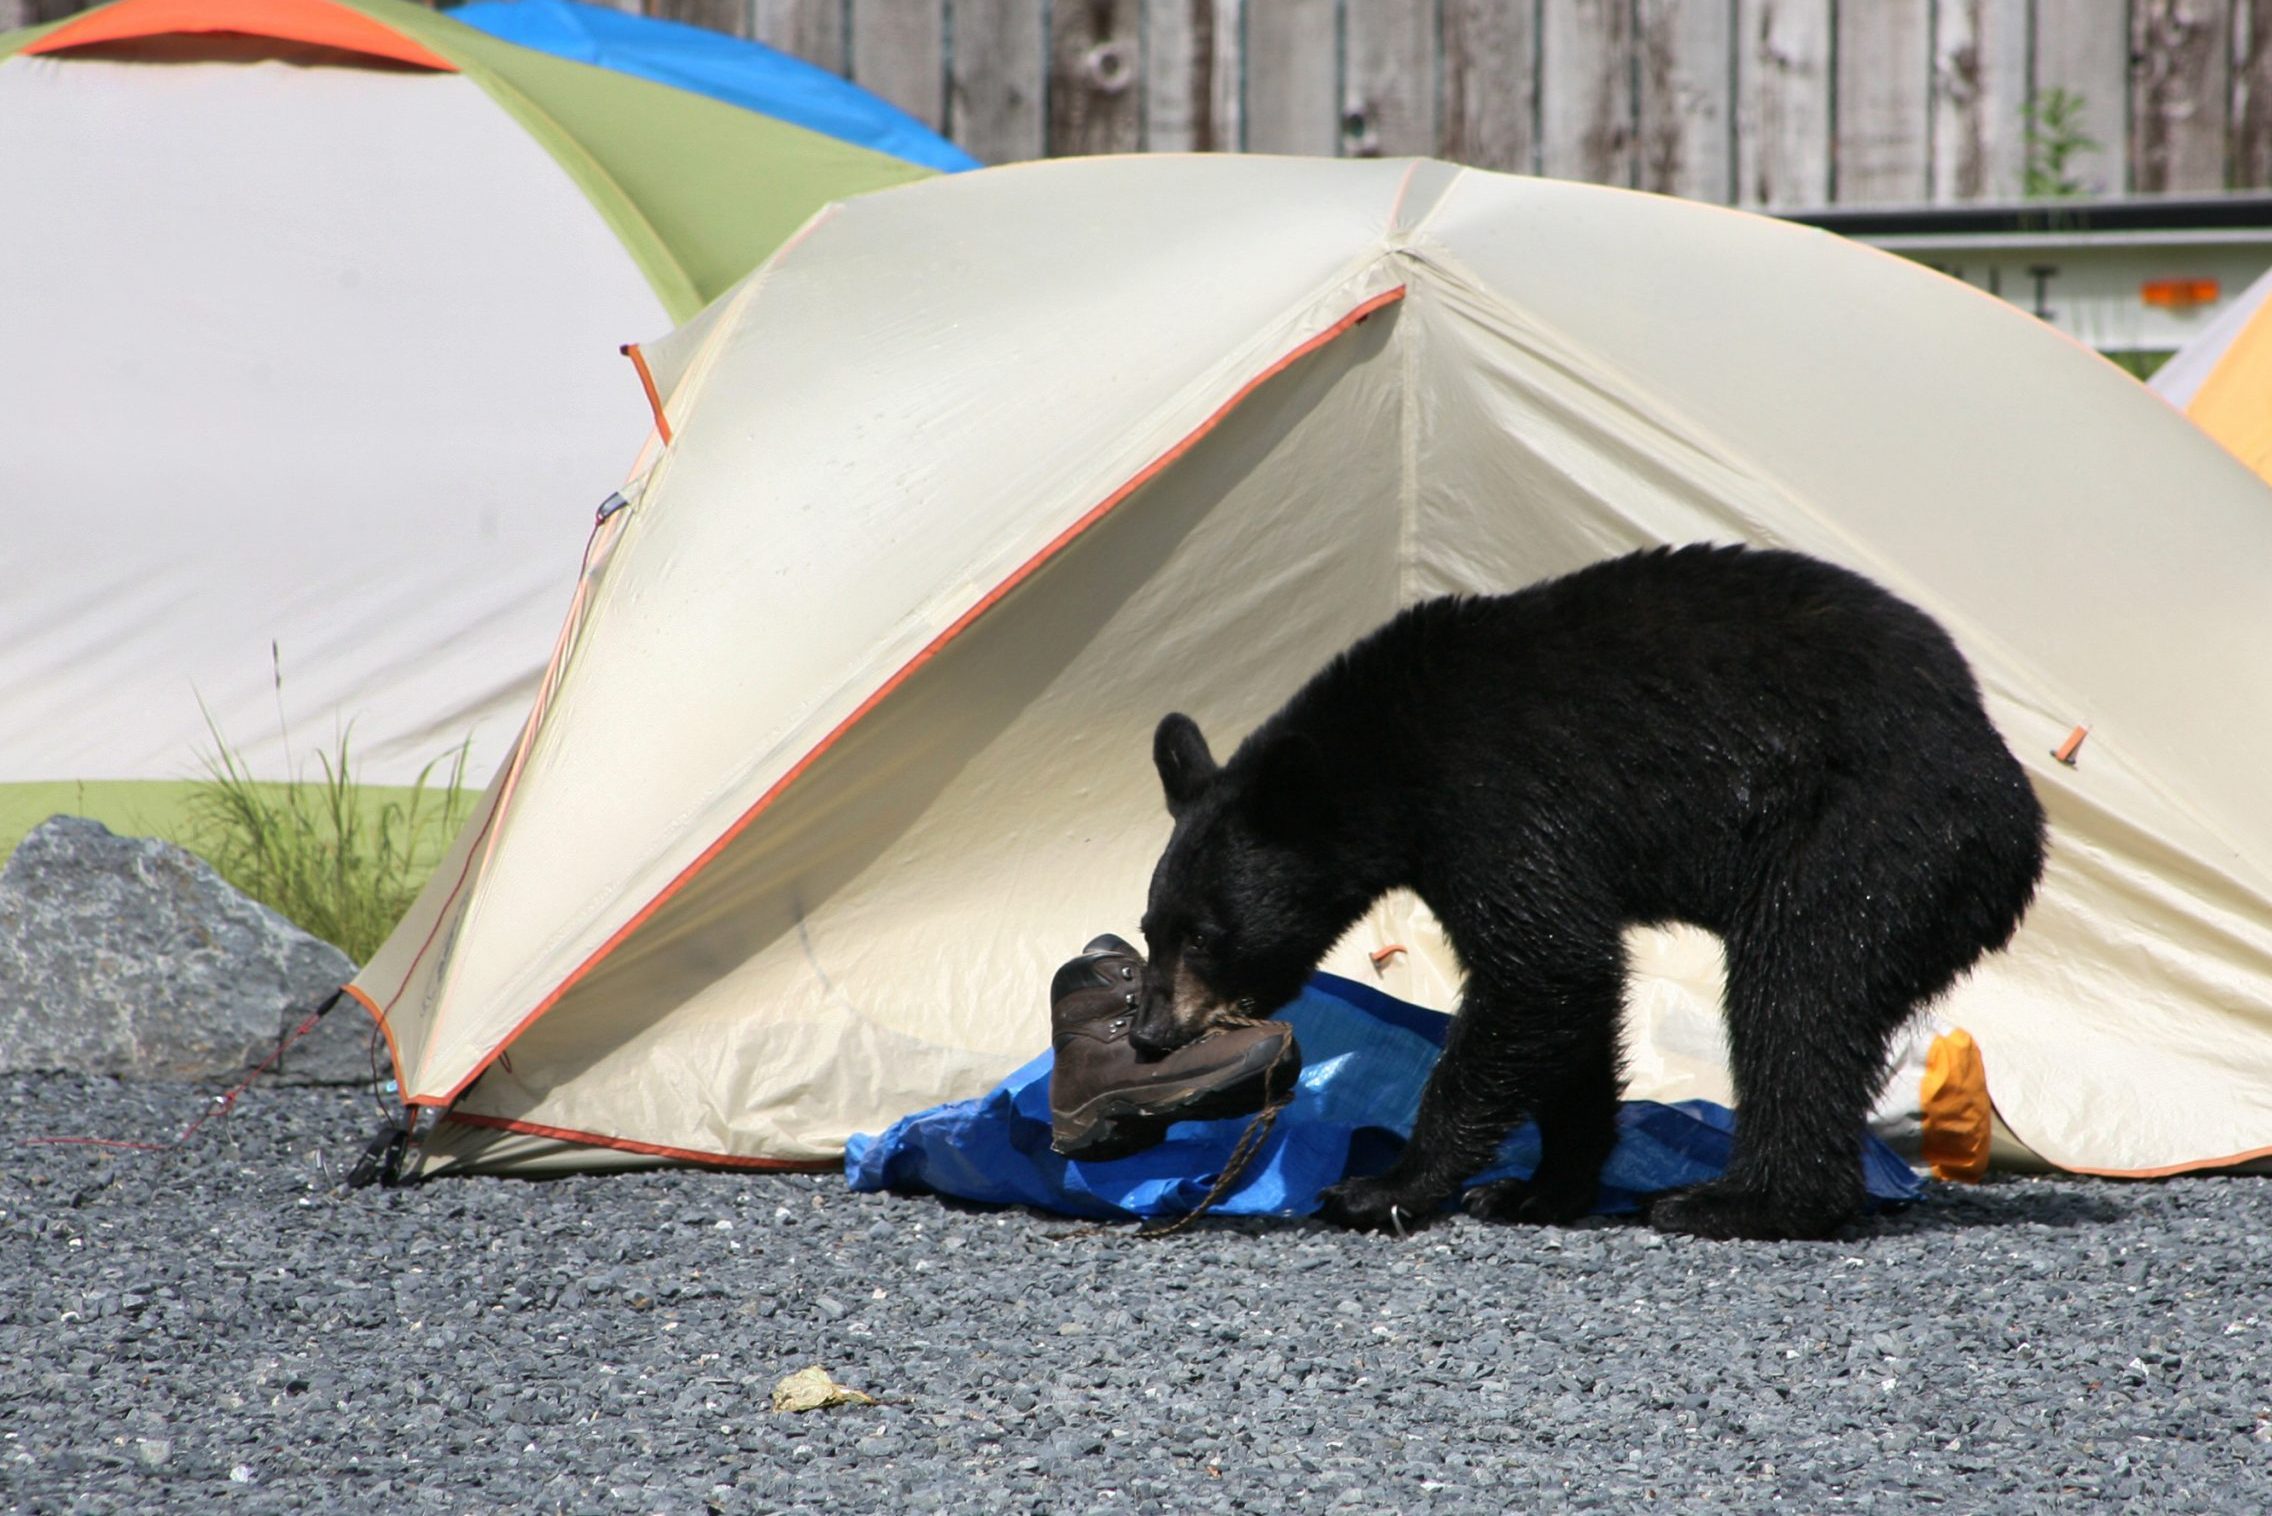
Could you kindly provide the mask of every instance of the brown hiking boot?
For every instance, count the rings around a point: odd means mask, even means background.
[[[1055,1152],[1089,1161],[1120,1157],[1157,1143],[1171,1122],[1250,1114],[1291,1095],[1301,1064],[1290,1026],[1273,1020],[1219,1029],[1157,1058],[1143,1058],[1128,1040],[1144,985],[1146,962],[1128,942],[1109,934],[1096,938],[1057,971],[1051,986],[1054,1061],[1049,1088]]]

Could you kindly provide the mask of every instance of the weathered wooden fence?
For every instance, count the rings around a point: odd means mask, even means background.
[[[2272,0],[643,0],[617,4],[761,40],[855,79],[992,162],[1074,153],[1203,149],[1350,155],[1436,154],[1468,163],[1639,187],[1746,205],[1899,204],[2017,198],[2052,181],[2084,193],[2207,192],[2272,185]],[[74,0],[0,0],[0,23],[68,13]]]

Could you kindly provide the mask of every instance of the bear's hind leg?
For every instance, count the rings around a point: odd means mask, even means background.
[[[1656,1229],[1716,1238],[1787,1239],[1829,1237],[1861,1211],[1861,1133],[1882,1081],[1891,1036],[1909,1017],[1917,1000],[1871,971],[1867,937],[1839,916],[1796,909],[1788,898],[1761,930],[1733,930],[1728,937],[1727,1023],[1736,1106],[1736,1135],[1731,1161],[1723,1177],[1658,1201],[1649,1212]]]
[[[1339,1225],[1368,1230],[1409,1230],[1432,1220],[1467,1178],[1486,1166],[1516,1122],[1536,1111],[1545,1119],[1541,1173],[1527,1188],[1538,1197],[1523,1220],[1568,1219],[1591,1208],[1600,1164],[1615,1136],[1615,1028],[1623,987],[1623,956],[1613,937],[1610,950],[1581,968],[1526,977],[1521,994],[1471,980],[1445,1046],[1424,1089],[1410,1139],[1392,1168],[1378,1177],[1346,1180],[1325,1192],[1320,1214]],[[1525,1196],[1509,1191],[1502,1198],[1509,1215],[1523,1208]]]

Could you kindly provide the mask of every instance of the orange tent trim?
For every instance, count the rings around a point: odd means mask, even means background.
[[[706,1165],[777,1172],[832,1172],[842,1169],[842,1160],[799,1160],[741,1156],[692,1150],[523,1121],[471,1113],[452,1112],[443,1120],[590,1146],[601,1146],[644,1155]]]
[[[102,44],[167,36],[224,33],[299,42],[446,72],[458,72],[457,65],[370,17],[329,0],[122,0],[116,4],[89,11],[23,49],[28,54],[49,54]]]
[[[2220,1157],[2152,1167],[2131,1169],[2059,1165],[2064,1172],[2099,1177],[2133,1179],[2152,1179],[2207,1172],[2272,1158],[2272,1147],[2260,1147]]]

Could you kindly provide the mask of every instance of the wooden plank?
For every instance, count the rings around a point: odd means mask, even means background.
[[[647,0],[645,12],[656,18],[699,27],[734,36],[750,36],[753,23],[748,0]]]
[[[1934,53],[1930,198],[1936,203],[2016,199],[2023,193],[2026,152],[2025,116],[2029,65],[2029,0],[1942,0],[1937,10]]]
[[[1623,0],[1545,0],[1540,13],[1539,154],[1542,175],[1627,186],[1634,182],[1636,132],[1630,8]]]
[[[1144,105],[1144,144],[1149,151],[1235,151],[1241,142],[1241,0],[1150,0],[1145,8]]]
[[[1524,173],[1537,173],[1537,36],[1535,0],[1442,0],[1442,119],[1438,153],[1447,159],[1482,167]]]
[[[1871,0],[1836,7],[1833,195],[1841,203],[1914,204],[1926,199],[1929,183],[1933,0]]]
[[[856,83],[893,103],[936,131],[943,128],[945,115],[944,21],[942,0],[850,0],[849,36],[851,77]]]
[[[1048,150],[1052,155],[1107,154],[1136,152],[1141,142],[1142,91],[1138,86],[1142,59],[1142,0],[1054,0],[1051,12],[1050,66],[1048,96]]]
[[[2232,32],[2230,0],[2137,0],[2132,9],[2131,140],[2131,187],[2140,192],[2214,192],[2225,188],[2231,85],[2229,46]]]
[[[1738,0],[1736,62],[1738,203],[1748,206],[1817,207],[1829,203],[1832,190],[1831,135],[1831,0]]]
[[[1336,156],[1341,143],[1335,0],[1249,0],[1245,20],[1245,148],[1251,152]]]
[[[1350,156],[1427,155],[1437,143],[1435,69],[1436,41],[1433,0],[1357,0],[1343,10],[1345,69],[1342,93],[1343,154]]]
[[[749,0],[753,10],[750,36],[772,47],[840,75],[844,73],[847,20],[846,0]]]
[[[1640,0],[1637,16],[1638,98],[1635,109],[1638,140],[1637,185],[1646,190],[1724,203],[1734,199],[1733,89],[1734,12],[1730,5],[1689,0]]]
[[[2233,138],[2230,154],[2230,181],[2234,189],[2258,189],[2272,187],[2272,0],[2244,0],[2236,8],[2234,101],[2232,106]]]
[[[2090,142],[2071,153],[2056,174],[2075,184],[2081,194],[2122,193],[2130,186],[2128,143],[2129,37],[2106,0],[2036,0],[2034,71],[2026,152],[2035,179],[2047,171],[2047,156],[2058,135],[2047,128],[2046,111],[2062,91],[2079,106],[2070,130]]]
[[[0,32],[62,19],[89,8],[99,0],[0,0]],[[630,4],[636,6],[636,0],[626,0]]]
[[[1212,0],[1150,0],[1145,16],[1144,117],[1144,144],[1147,151],[1198,151],[1203,130],[1211,130],[1211,102],[1205,98],[1205,77],[1212,53]]]
[[[1043,12],[1032,0],[955,0],[953,60],[950,66],[948,136],[986,164],[1021,161],[1043,156],[1046,145],[1044,105],[1046,93]]]
[[[1244,85],[1247,51],[1244,34],[1245,0],[1212,0],[1211,63],[1205,74],[1216,146],[1225,151],[1242,150],[1245,140],[1245,92]],[[1195,0],[1195,4],[1204,5],[1208,0]]]

